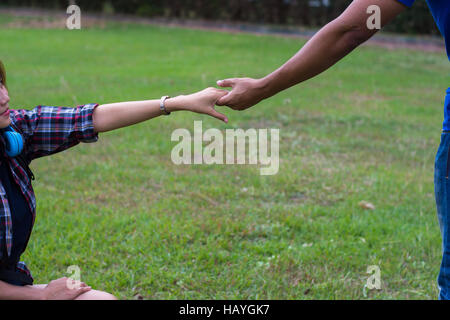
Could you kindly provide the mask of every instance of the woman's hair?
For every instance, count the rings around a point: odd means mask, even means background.
[[[1,60],[0,61],[0,82],[5,85],[6,88],[6,71],[4,66]]]

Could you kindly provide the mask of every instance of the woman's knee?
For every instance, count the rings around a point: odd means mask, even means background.
[[[78,296],[75,300],[118,300],[115,296],[109,293],[102,291],[91,289],[91,290],[82,294]]]

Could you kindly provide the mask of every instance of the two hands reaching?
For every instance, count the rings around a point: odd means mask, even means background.
[[[260,80],[249,78],[234,78],[232,79],[221,80],[217,82],[217,85],[221,87],[232,87],[231,91],[210,87],[196,93],[184,96],[178,96],[172,99],[182,99],[184,105],[183,110],[209,115],[227,123],[228,119],[225,115],[217,111],[214,107],[216,106],[227,106],[234,110],[244,110],[256,104],[265,98],[264,91],[264,87]]]
[[[268,96],[264,87],[260,85],[260,80],[246,78],[227,79],[217,83],[222,87],[232,87],[231,91],[210,87],[198,92],[187,95],[181,95],[170,98],[136,101],[121,102],[105,104],[100,105],[95,108],[92,115],[94,127],[94,132],[105,132],[132,125],[174,111],[190,111],[209,115],[227,123],[228,119],[226,115],[217,111],[215,105],[225,105],[235,110],[243,110],[257,103]]]

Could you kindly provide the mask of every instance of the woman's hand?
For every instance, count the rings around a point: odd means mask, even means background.
[[[168,99],[165,102],[166,109],[169,111],[185,110],[203,114],[207,114],[218,119],[223,121],[227,123],[229,121],[225,115],[218,112],[214,109],[214,107],[217,101],[228,93],[228,91],[210,87],[201,91],[188,95],[183,95]]]
[[[72,300],[76,298],[80,295],[91,290],[91,287],[87,286],[84,282],[77,283],[80,285],[71,286],[72,280],[66,277],[65,277],[51,281],[43,290],[42,295],[43,300]]]

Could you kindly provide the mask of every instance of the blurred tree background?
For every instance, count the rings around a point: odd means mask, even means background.
[[[2,5],[36,7],[58,9],[65,9],[69,4],[78,4],[83,11],[105,13],[130,14],[147,17],[158,17],[182,19],[194,19],[245,22],[262,24],[297,25],[312,27],[322,26],[336,17],[350,4],[352,0],[230,0],[226,1],[216,0],[97,0],[2,0]],[[425,0],[417,0],[411,9],[407,10],[388,26],[385,30],[402,33],[439,34]]]

